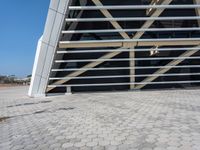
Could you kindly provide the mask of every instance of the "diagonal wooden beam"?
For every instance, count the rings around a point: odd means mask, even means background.
[[[161,13],[165,10],[163,9],[157,9],[158,10],[154,11],[154,13],[151,13],[153,14],[149,17],[157,17],[161,15]],[[147,20],[141,28],[149,28],[154,22],[154,20],[149,20],[148,22]],[[141,38],[141,37],[144,33],[146,31],[141,31],[143,32],[137,32],[134,36],[133,38]],[[164,1],[160,4],[163,5],[168,5],[173,1],[171,0],[162,0]]]
[[[100,59],[110,59],[116,56],[122,52],[112,52],[110,53],[109,53],[99,58]],[[105,61],[101,61],[103,62],[93,62],[88,64],[81,68],[93,67],[93,68],[99,65]],[[65,77],[71,76],[69,77],[75,77],[80,75],[87,71],[88,70],[83,70],[85,71],[77,71],[70,74]],[[158,9],[149,17],[157,17],[161,15],[161,13],[165,10],[163,9]],[[149,28],[154,22],[154,20],[149,20],[145,22],[141,28]],[[136,33],[133,37],[134,38],[141,38],[144,33],[144,31],[140,31]],[[163,5],[168,5],[173,1],[171,0],[165,0],[160,4]],[[62,84],[67,82],[71,79],[67,80],[60,80],[54,83],[55,84]],[[52,87],[47,89],[47,92],[55,88]]]
[[[167,72],[168,71],[173,68],[173,66],[177,66],[179,64],[183,61],[185,60],[174,60],[172,61],[165,66],[171,66],[170,68],[164,68],[160,69],[153,73],[153,75],[156,74],[163,74]],[[180,57],[189,57],[193,55],[194,54],[200,50],[194,50],[192,51],[188,51],[179,56]],[[143,82],[145,83],[147,82],[151,82],[158,78],[160,76],[154,76],[152,77],[148,77],[142,81],[141,80],[141,84]],[[146,86],[148,84],[142,84],[143,85],[139,85],[134,88],[136,89],[140,89]],[[197,46],[197,48],[200,48],[200,46]]]
[[[194,54],[200,50],[194,50],[192,51],[188,51],[179,56],[180,57],[185,57],[183,56],[189,57],[193,55]],[[175,66],[179,64],[183,61],[185,60],[174,60],[172,61],[165,66],[169,66]],[[172,68],[162,69],[162,68],[155,72],[154,74],[159,74],[157,73],[162,74],[163,74],[167,72],[168,71],[173,68],[173,67]],[[157,76],[153,77],[148,77],[141,82],[141,83],[144,82],[151,82],[158,78],[160,76]],[[146,86],[146,84],[142,84],[144,85],[139,85],[134,88],[136,89],[140,89]],[[197,8],[196,11],[196,15],[199,16],[200,16],[200,9]],[[194,0],[192,1],[196,4],[200,4],[200,0]],[[198,25],[200,28],[200,21],[198,21]],[[196,46],[199,47],[200,49],[200,46]]]
[[[196,8],[195,11],[197,16],[200,16],[200,9],[198,8]],[[198,5],[199,3],[200,5],[200,0],[193,0],[193,3]],[[200,20],[196,20],[198,21],[198,26],[200,26]]]
[[[109,18],[113,18],[113,17],[108,10],[104,9],[102,9],[104,10],[100,9],[101,13],[106,17]],[[122,29],[122,28],[119,24],[119,23],[115,21],[112,21],[110,22],[115,29]],[[127,33],[123,32],[119,32],[120,35],[125,39],[130,39],[129,35]],[[103,6],[103,4],[98,0],[92,0],[95,5],[98,6]],[[133,51],[131,52],[129,52],[129,57],[134,58],[135,58],[135,52]],[[133,60],[132,59],[129,63],[131,67],[134,67],[135,65],[135,61]],[[133,69],[130,70],[130,75],[135,75],[135,70]],[[131,82],[135,82],[135,77],[131,76],[130,79]],[[130,85],[130,89],[132,87],[134,87],[134,85]]]
[[[105,55],[98,59],[108,59],[114,57],[122,52],[115,52],[113,53],[109,53]],[[98,65],[102,63],[103,62],[94,62],[90,63],[84,66],[83,68],[93,68]],[[109,11],[107,10],[101,10],[102,14],[106,17],[111,18],[113,18]],[[112,24],[114,28],[118,29],[122,29],[122,28],[119,23],[115,21],[111,21],[110,23]],[[75,76],[78,76],[85,72],[86,71],[76,71],[78,72],[74,72],[69,75],[73,77]],[[120,35],[125,39],[130,39],[130,38],[126,32],[119,32]],[[99,6],[103,6],[103,4],[98,0],[92,0],[94,4]],[[68,82],[66,81],[61,81],[63,80],[56,82],[56,84],[63,84],[63,82]],[[47,91],[49,91],[53,89],[51,88],[52,89],[47,89]],[[68,81],[72,79],[72,78],[68,80]]]
[[[165,10],[163,9],[153,9],[155,10],[151,11],[151,14],[149,11],[149,15],[151,15],[151,17],[157,17],[161,15],[161,13]],[[169,5],[172,1],[173,0],[156,0],[157,2],[158,4],[165,5]],[[148,28],[154,23],[153,19],[152,21],[146,21],[142,27],[143,28]],[[141,38],[144,33],[145,32],[138,32],[132,37],[135,38]],[[130,71],[130,75],[135,75],[135,69],[131,69]],[[135,57],[135,52],[130,52],[129,56],[132,58],[133,57]],[[135,61],[130,61],[130,65],[131,67],[135,66]],[[137,85],[131,84],[130,87],[130,89],[135,89],[135,86]],[[133,83],[135,82],[135,78],[130,78],[130,82]],[[155,5],[156,3],[156,2],[154,3]]]
[[[150,5],[154,5],[152,6],[157,5],[163,4],[161,3],[165,0],[151,0],[151,1]],[[152,15],[156,10],[157,9],[150,8],[146,10],[146,15]]]
[[[102,9],[100,10],[103,15],[107,18],[113,18],[113,17],[109,11],[105,9],[103,11]],[[110,21],[110,22],[115,29],[122,29],[122,28],[118,22],[116,21]],[[125,32],[119,32],[120,35],[125,39],[130,39],[129,35]],[[103,4],[98,0],[92,0],[93,3],[97,6],[103,6]]]

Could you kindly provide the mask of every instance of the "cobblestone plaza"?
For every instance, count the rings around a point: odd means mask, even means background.
[[[28,88],[24,87],[19,87],[0,90],[0,149],[3,150],[60,150],[64,149],[69,150],[154,150],[200,150],[200,90],[177,90],[132,92],[106,93],[102,93],[65,95],[57,97],[39,98],[28,98],[25,94]]]

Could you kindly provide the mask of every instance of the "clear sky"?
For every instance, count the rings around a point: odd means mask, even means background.
[[[36,50],[37,42],[41,35],[42,35],[47,14],[50,0],[0,0],[0,75],[15,75],[19,77],[23,77],[31,74]]]

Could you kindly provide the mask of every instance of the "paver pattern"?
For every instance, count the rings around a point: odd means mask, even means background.
[[[44,98],[29,98],[25,95],[27,91],[27,87],[17,87],[0,90],[0,150],[59,150],[63,149],[72,150],[200,150],[200,90],[180,90],[158,91],[128,92],[106,93],[98,93],[78,94]]]

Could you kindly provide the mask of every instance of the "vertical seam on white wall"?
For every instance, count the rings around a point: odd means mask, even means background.
[[[45,63],[47,58],[48,48],[49,50],[49,45],[47,45],[46,52],[45,53],[45,57],[42,64],[43,65],[41,75],[43,74],[44,70]],[[52,35],[52,31],[55,25],[56,16],[57,16],[57,12],[56,10],[56,14],[54,18],[53,24],[51,30],[48,42],[49,44]],[[42,78],[40,78],[39,82],[39,86],[37,88],[37,93],[38,93],[41,86],[41,82]],[[58,3],[57,9],[57,11],[60,3],[60,0],[59,1],[59,5]],[[43,88],[42,88],[43,90],[45,89]]]

